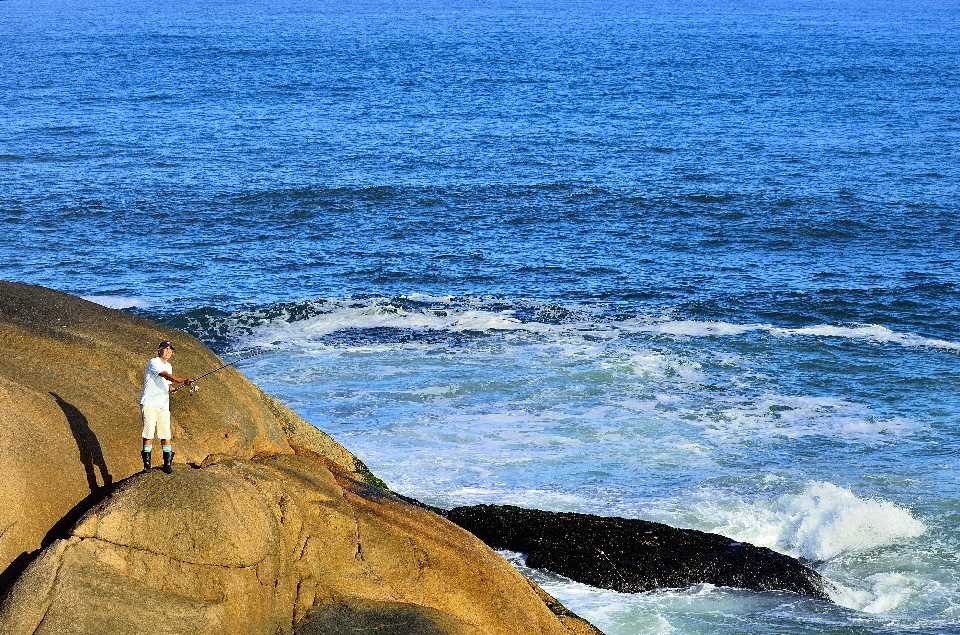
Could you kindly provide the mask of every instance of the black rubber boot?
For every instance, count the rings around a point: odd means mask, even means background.
[[[163,451],[163,465],[162,469],[165,473],[169,474],[173,473],[172,463],[173,457],[175,453],[172,451]]]
[[[141,454],[143,462],[143,472],[147,472],[151,471],[152,467],[151,462],[152,456],[152,452],[142,451]]]

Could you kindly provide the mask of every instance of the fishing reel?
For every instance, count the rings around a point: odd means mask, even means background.
[[[188,396],[192,396],[198,392],[199,388],[195,383],[189,386]],[[187,388],[186,384],[184,384],[175,388],[174,388],[172,392],[175,393],[179,392],[182,388]]]

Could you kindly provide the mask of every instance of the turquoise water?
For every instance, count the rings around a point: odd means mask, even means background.
[[[267,352],[238,366],[249,377],[355,452],[394,489],[440,507],[486,502],[644,518],[721,533],[803,558],[832,581],[835,604],[707,586],[628,596],[591,588],[539,571],[526,572],[609,635],[660,633],[960,633],[958,450],[960,198],[960,3],[850,2],[373,2],[179,3],[0,1],[0,277],[63,290],[188,329],[230,360],[252,351]],[[525,571],[522,554],[504,554]]]

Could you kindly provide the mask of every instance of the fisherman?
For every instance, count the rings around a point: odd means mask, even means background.
[[[173,374],[172,366],[169,361],[174,351],[173,343],[165,340],[158,345],[157,356],[149,360],[146,366],[143,387],[139,403],[141,407],[143,426],[142,436],[143,440],[142,456],[144,473],[150,471],[152,466],[152,445],[155,432],[161,439],[163,455],[163,471],[170,475],[173,471],[172,462],[174,454],[171,444],[171,429],[169,405],[170,395],[175,389],[171,387],[172,382],[189,386],[193,384],[194,380],[181,378]]]

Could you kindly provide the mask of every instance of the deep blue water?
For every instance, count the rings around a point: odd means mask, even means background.
[[[720,532],[806,558],[837,585],[839,607],[710,587],[623,597],[532,572],[547,589],[608,633],[960,633],[958,430],[960,370],[960,3],[879,1],[345,2],[183,2],[3,0],[0,14],[0,277],[67,291],[189,329],[228,358],[253,349],[269,351],[240,369],[355,452],[396,489],[438,505],[499,502],[647,518]]]

